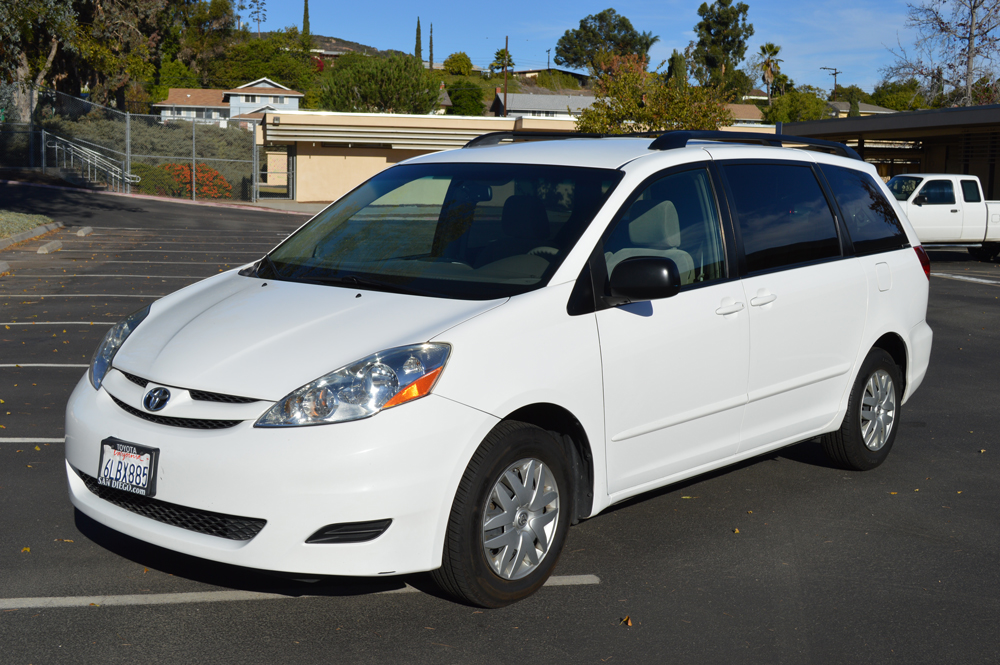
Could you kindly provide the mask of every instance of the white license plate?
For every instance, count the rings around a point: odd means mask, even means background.
[[[101,485],[149,497],[154,496],[156,487],[156,471],[159,449],[126,442],[112,437],[102,441],[99,472],[97,480]]]

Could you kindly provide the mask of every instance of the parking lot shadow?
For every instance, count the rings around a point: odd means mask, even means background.
[[[290,597],[311,596],[354,596],[403,590],[408,585],[421,592],[440,597],[445,597],[427,573],[379,578],[364,578],[293,574],[252,569],[202,559],[165,549],[120,533],[101,524],[75,509],[75,524],[80,533],[110,552],[144,567],[181,578],[209,585],[237,590],[286,595]]]

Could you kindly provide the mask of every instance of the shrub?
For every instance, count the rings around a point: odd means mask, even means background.
[[[558,71],[541,71],[537,76],[536,81],[539,86],[555,91],[562,89],[570,89],[574,90],[580,88],[578,80],[571,75]]]
[[[464,52],[460,51],[452,54],[447,57],[443,64],[444,70],[448,73],[453,75],[470,76],[473,70],[473,65],[469,56]]]
[[[218,171],[202,163],[198,163],[196,171],[196,199],[232,199],[232,187]],[[174,181],[179,185],[183,196],[190,196],[191,190],[191,166],[187,164],[180,164],[170,163],[157,167],[173,177]]]

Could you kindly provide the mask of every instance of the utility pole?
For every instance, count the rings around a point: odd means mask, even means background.
[[[551,51],[551,49],[547,49],[546,51],[547,55],[547,70],[550,69],[549,59],[549,55]]]
[[[507,63],[509,60],[509,37],[505,35],[505,48],[503,61],[504,71],[504,117],[507,117],[507,88],[508,70]]]
[[[834,87],[832,95],[834,97],[836,97],[837,87],[837,75],[844,72],[838,70],[835,68],[825,67],[821,67],[820,70],[829,70],[834,78]]]

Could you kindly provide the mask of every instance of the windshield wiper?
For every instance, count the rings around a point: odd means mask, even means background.
[[[354,286],[379,291],[411,295],[432,296],[437,295],[430,292],[396,284],[377,280],[352,274],[343,276],[306,276],[298,279],[299,281],[315,283],[325,285],[333,285]]]

